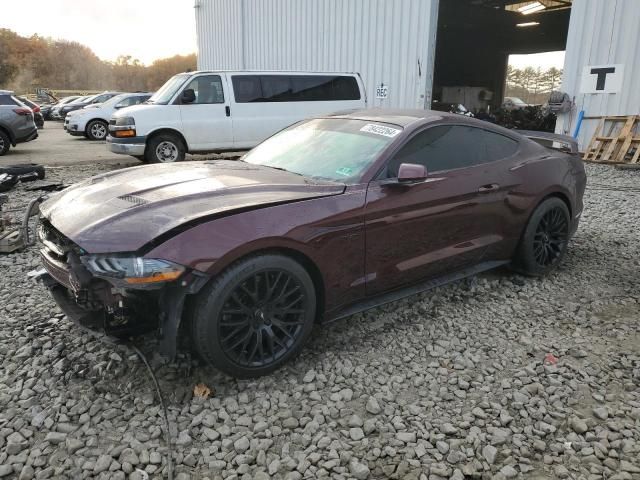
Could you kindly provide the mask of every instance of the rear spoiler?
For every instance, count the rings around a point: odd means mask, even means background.
[[[546,132],[525,130],[514,130],[518,133],[548,148],[550,148],[573,154],[577,154],[579,153],[577,141],[572,137],[564,135]]]

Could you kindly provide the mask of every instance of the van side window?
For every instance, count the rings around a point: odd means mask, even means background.
[[[224,103],[224,96],[222,82],[220,76],[216,75],[205,75],[194,78],[184,89],[193,89],[195,94],[196,99],[192,104],[215,104]]]
[[[291,101],[291,77],[283,75],[270,75],[268,76],[261,76],[260,80],[262,88],[262,101],[268,102]]]
[[[234,93],[236,103],[249,103],[262,101],[262,97],[263,99],[260,77],[256,75],[234,75],[232,78]]]
[[[235,99],[237,103],[266,102],[289,102],[357,100],[361,98],[360,90],[356,79],[350,76],[299,75],[232,75]]]

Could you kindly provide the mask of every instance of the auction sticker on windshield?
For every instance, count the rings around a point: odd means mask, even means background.
[[[399,134],[402,130],[381,125],[373,124],[367,124],[361,128],[360,131],[376,134],[392,138]]]

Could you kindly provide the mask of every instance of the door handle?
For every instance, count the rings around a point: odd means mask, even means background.
[[[478,192],[481,193],[488,193],[496,191],[500,188],[498,184],[487,184],[489,185],[484,185],[478,188]]]
[[[229,106],[225,106],[225,112],[227,117],[229,117],[231,114],[230,108]]]

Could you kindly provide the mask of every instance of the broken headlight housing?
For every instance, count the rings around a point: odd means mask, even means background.
[[[125,284],[133,287],[172,281],[177,279],[185,272],[185,267],[166,260],[127,256],[93,255],[82,256],[82,262],[93,275],[108,279],[116,279]]]

